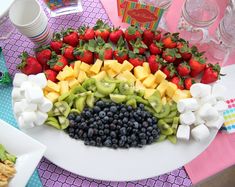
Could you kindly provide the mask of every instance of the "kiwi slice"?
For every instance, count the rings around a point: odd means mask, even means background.
[[[163,120],[167,123],[172,123],[173,122],[173,118],[163,118]]]
[[[64,130],[65,129],[69,126],[69,121],[66,117],[62,116],[60,116],[59,115],[58,120],[60,124],[60,129]]]
[[[134,108],[138,107],[137,106],[137,103],[135,99],[133,98],[131,99],[129,99],[126,103],[126,105],[129,105],[133,107]]]
[[[134,90],[133,86],[130,86],[132,85],[128,82],[120,82],[119,87],[118,87],[121,94],[126,95],[133,95],[134,94]]]
[[[68,97],[66,97],[64,101],[67,102],[70,107],[73,105],[74,101],[74,99],[77,97],[75,95],[70,93]]]
[[[59,96],[58,101],[62,101],[66,99],[66,98],[70,96],[70,92],[67,92]]]
[[[158,118],[159,119],[163,118],[168,116],[170,112],[170,108],[169,104],[165,104],[162,108],[162,111],[159,113],[154,114],[154,116]]]
[[[176,134],[179,123],[179,117],[174,117],[173,119],[172,126],[171,126],[174,132],[174,134]]]
[[[169,135],[173,134],[173,130],[168,124],[163,121],[164,122],[160,121],[162,122],[158,122],[158,125],[160,129],[161,133],[161,134],[165,135]]]
[[[157,140],[156,142],[161,142],[165,140],[166,140],[167,136],[162,134],[161,134]]]
[[[104,81],[96,81],[96,83],[97,91],[102,94],[106,96],[107,95],[108,95],[114,91],[116,87],[116,83],[112,83]]]
[[[109,77],[105,77],[104,80],[105,82],[112,83],[118,83],[116,84],[123,82],[120,80]]]
[[[171,135],[167,136],[167,138],[171,143],[176,144],[177,143],[177,139],[175,135]]]
[[[144,106],[145,110],[146,110],[151,113],[153,114],[156,113],[152,108],[148,106]]]
[[[95,100],[94,94],[92,93],[90,94],[88,94],[86,100],[86,104],[91,108],[95,107],[94,106]]]
[[[76,113],[78,116],[81,112],[80,111],[74,108],[72,109],[71,109],[70,113]]]
[[[132,96],[136,99],[137,103],[141,103],[145,105],[149,105],[148,101],[139,96]]]
[[[59,101],[54,104],[55,108],[54,112],[55,111],[56,111],[57,108],[61,114],[62,115],[66,117],[67,117],[70,112],[70,107],[67,102],[63,101]]]
[[[120,94],[119,89],[117,87],[113,92],[113,94]]]
[[[127,100],[126,99],[127,97],[125,95],[117,94],[111,94],[109,95],[111,100],[116,103],[121,103]]]
[[[57,129],[60,129],[60,125],[56,117],[47,117],[49,118],[45,121],[44,125],[45,124],[49,126],[51,126]]]
[[[161,97],[158,91],[156,91],[147,99],[149,103],[157,113],[161,112],[163,106],[162,104]]]
[[[170,105],[170,110],[173,111],[177,111],[177,104],[175,102]]]
[[[96,91],[95,93],[94,91],[94,96],[99,99],[102,98],[104,98],[106,96]]]
[[[88,90],[85,89],[80,85],[73,87],[70,92],[70,93],[75,94],[86,92]]]
[[[96,89],[95,82],[96,82],[94,78],[89,78],[91,79],[87,79],[83,82],[82,87],[88,91],[94,91],[92,92],[96,91]]]
[[[139,90],[135,92],[137,93],[137,95],[141,97],[143,97],[145,94],[145,90]]]
[[[84,96],[77,98],[75,101],[75,108],[81,112],[82,112],[86,104],[86,96]]]
[[[176,115],[177,116],[178,115],[178,111],[173,110],[172,112],[170,109],[170,112],[168,116],[166,117],[171,118],[173,119]]]

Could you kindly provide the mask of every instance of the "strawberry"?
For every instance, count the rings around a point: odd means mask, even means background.
[[[220,72],[221,68],[219,64],[218,63],[214,65],[212,64],[208,64],[202,76],[201,83],[208,84],[209,84],[216,81],[220,78]]]
[[[36,57],[38,61],[42,66],[42,68],[45,69],[43,70],[48,69],[48,67],[47,63],[51,58],[51,49],[50,51],[49,46],[46,46],[38,48],[36,50]]]
[[[72,47],[76,47],[77,46],[79,41],[79,37],[78,33],[74,30],[70,28],[69,28],[65,31],[63,31],[63,42],[72,46]]]
[[[162,43],[163,43],[165,48],[175,48],[177,46],[177,42],[179,39],[179,33],[168,33],[170,32],[164,34],[164,38],[162,39]]]
[[[182,59],[186,60],[186,61],[190,59],[192,57],[192,53],[190,52],[192,52],[190,46],[189,48],[188,43],[184,42],[178,42],[177,45],[178,50],[181,55]]]
[[[124,60],[128,60],[128,50],[125,46],[125,42],[122,36],[121,36],[117,43],[117,48],[114,52],[113,55],[116,60],[120,63],[123,63]]]
[[[162,35],[160,30],[156,30],[155,33],[154,40],[158,42],[160,41]]]
[[[131,51],[129,53],[129,61],[134,67],[141,66],[142,66],[145,61],[145,57],[140,55],[138,55],[134,53]]]
[[[201,72],[203,72],[206,67],[205,60],[205,59],[200,56],[201,55],[197,56],[193,55],[189,61],[189,65],[191,69],[191,71],[190,76],[194,77],[198,76]]]
[[[18,56],[20,57],[22,61],[21,63],[17,65],[17,68],[23,73],[27,75],[33,74],[37,74],[42,72],[42,67],[41,65],[35,57],[29,56],[27,52],[24,51],[21,55],[22,56]]]
[[[163,59],[158,56],[152,55],[151,54],[148,58],[148,61],[151,72],[154,73],[159,69],[163,61]]]
[[[150,29],[145,29],[143,33],[143,42],[148,46],[150,46],[151,42],[152,44],[155,36],[155,35],[154,31]]]
[[[150,54],[155,55],[162,54],[162,53],[163,49],[162,51],[163,47],[163,43],[159,42],[155,42],[157,41],[154,42],[149,46]]]
[[[88,64],[93,64],[94,60],[94,56],[93,53],[95,49],[95,41],[90,39],[88,44],[84,44],[80,39],[79,47],[75,48],[73,53],[76,59],[77,59]]]
[[[96,37],[100,37],[106,42],[107,42],[110,34],[110,28],[107,23],[105,23],[100,19],[98,20],[97,20],[96,24],[93,29],[95,30],[95,35]]]
[[[136,40],[137,38],[141,38],[142,34],[142,31],[137,28],[138,27],[133,26],[129,26],[125,31],[124,36],[127,42],[130,42],[132,40]]]
[[[189,74],[191,70],[191,69],[187,62],[182,62],[184,63],[180,63],[177,67],[177,71],[179,75],[183,77],[184,76],[190,75]]]
[[[178,89],[179,89],[183,90],[184,88],[184,83],[183,79],[177,76],[176,76],[172,78],[171,81],[173,83],[177,85]]]
[[[132,41],[134,40],[130,41],[131,46],[130,49],[130,50],[134,50],[132,51],[137,54],[143,55],[148,47],[145,44],[140,38],[137,38],[136,41]]]
[[[95,37],[95,33],[93,28],[85,27],[87,26],[83,26],[79,28],[78,31],[79,35],[79,39],[82,40],[88,41],[94,39]]]
[[[74,50],[74,47],[70,46],[66,44],[65,44],[63,48],[62,49],[62,55],[69,60],[74,60],[75,58],[73,54]]]
[[[57,77],[57,72],[54,71],[50,69],[48,69],[44,71],[45,77],[46,75],[47,80],[51,80],[53,82],[57,82],[56,75]]]
[[[48,61],[48,65],[50,65],[50,68],[53,70],[57,72],[61,71],[67,64],[68,66],[68,62],[67,60],[64,56],[60,55],[57,55],[53,52],[52,51],[52,56],[51,60]]]
[[[116,28],[114,28],[110,34],[109,38],[112,43],[117,44],[117,43],[122,36],[123,38],[124,33],[122,32],[124,31],[119,28],[114,29]]]
[[[95,57],[98,59],[105,60],[109,60],[113,59],[113,52],[112,47],[110,43],[105,43],[105,41],[100,37],[98,37],[96,41],[97,43],[95,50]]]
[[[184,85],[185,89],[190,90],[190,88],[192,85],[192,84],[196,83],[194,82],[196,81],[191,78],[186,78],[184,81]]]
[[[57,53],[57,54],[61,54],[61,49],[63,45],[63,42],[61,40],[62,36],[61,33],[54,33],[53,35],[53,39],[50,43],[50,45],[51,49]]]
[[[162,56],[163,59],[170,63],[173,63],[176,59],[177,58],[181,58],[181,56],[178,52],[178,50],[174,48],[175,49],[172,49],[168,48],[164,50]]]
[[[162,71],[163,71],[163,72],[167,77],[167,79],[169,79],[175,76],[176,74],[176,70],[173,64],[169,64],[165,66]]]

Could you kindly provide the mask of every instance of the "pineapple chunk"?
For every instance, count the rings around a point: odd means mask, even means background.
[[[167,76],[160,70],[159,70],[154,74],[156,77],[156,83],[158,83],[158,84],[162,82],[162,81],[166,79]]]
[[[43,92],[44,96],[48,94],[49,92],[48,91],[44,89]]]
[[[153,93],[157,90],[153,89],[145,89],[145,93],[144,98],[147,99],[152,95],[153,95]]]
[[[131,71],[132,70],[134,66],[129,62],[126,60],[125,60],[122,65],[121,72],[123,72],[127,70],[127,71]]]
[[[162,103],[164,106],[167,102],[167,101],[166,97],[163,97],[162,99]]]
[[[110,64],[111,64],[113,60],[104,60],[104,62],[103,66],[104,70],[106,70],[110,69]]]
[[[150,88],[151,89],[155,89],[158,85],[155,81]]]
[[[162,97],[163,97],[165,93],[168,86],[168,81],[164,80],[158,85],[157,89],[159,92],[161,96]]]
[[[68,81],[60,81],[60,88],[61,86],[60,93],[61,95],[69,91],[69,85]]]
[[[154,83],[155,85],[156,77],[152,74],[151,74],[143,81],[143,85],[147,88],[150,88]]]
[[[80,66],[80,70],[85,71],[83,72],[88,72],[91,66],[89,64],[82,62]]]
[[[74,66],[74,75],[77,77],[79,73],[81,62],[82,61],[75,61]]]
[[[61,71],[57,74],[56,79],[58,79],[60,81],[64,80],[65,75],[64,77],[63,72],[64,71]]]
[[[168,82],[168,86],[166,91],[166,95],[171,98],[172,98],[174,94],[177,89],[177,85],[171,82]]]
[[[141,81],[137,79],[135,83],[135,89],[137,90],[141,90],[145,89],[145,88]]]
[[[71,88],[79,84],[79,83],[77,79],[71,79],[73,80],[69,80],[68,83],[70,88]]]
[[[55,103],[60,95],[58,93],[54,92],[49,92],[46,96],[46,98],[50,100],[50,101],[54,103],[54,101]]]
[[[104,79],[107,75],[108,74],[104,71],[102,71],[96,75],[95,75],[91,77],[97,79],[95,80],[100,80]]]
[[[192,97],[190,91],[188,90],[182,90],[182,92],[184,92],[186,94],[187,98],[191,98]]]
[[[148,73],[142,66],[138,66],[134,68],[134,73],[135,77],[141,81],[145,79],[148,75]]]
[[[117,74],[114,70],[110,69],[106,71],[109,76],[113,78],[114,77],[118,74],[118,72]]]
[[[93,72],[94,74],[98,74],[99,73],[103,63],[100,59],[97,59],[96,61],[91,67],[89,71],[89,72]]]
[[[78,76],[77,79],[79,83],[81,83],[85,80],[88,79],[88,78],[85,72],[84,71],[80,71]]]
[[[89,77],[95,76],[97,74],[93,72],[91,72],[90,69],[87,73],[86,71],[86,75]]]
[[[125,77],[128,82],[133,83],[136,81],[136,77],[129,71],[127,70],[123,72],[122,73],[123,77]]]
[[[174,94],[172,98],[172,100],[175,100],[173,101],[178,102],[179,100],[189,98],[187,94],[181,90],[179,89],[177,89]]]
[[[143,65],[144,69],[149,73],[147,74],[151,74],[151,72],[150,67],[148,62],[144,62]]]
[[[61,81],[63,80],[70,79],[74,78],[75,74],[74,76],[74,69],[70,66],[65,66],[62,71],[59,72],[56,78]]]
[[[45,88],[46,91],[51,92],[60,92],[60,86],[59,85],[55,83],[50,80],[47,81],[47,86]]]
[[[122,81],[127,81],[127,78],[122,74],[124,73],[119,73],[121,74],[118,74],[115,78]]]
[[[122,64],[118,63],[118,61],[116,60],[115,60],[111,61],[111,63],[109,65],[110,68],[117,73],[120,73],[121,72]]]

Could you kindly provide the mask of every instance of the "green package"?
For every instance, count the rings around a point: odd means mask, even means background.
[[[10,75],[6,66],[4,57],[2,53],[2,49],[0,46],[0,86],[7,85],[8,85],[12,83],[12,80]]]

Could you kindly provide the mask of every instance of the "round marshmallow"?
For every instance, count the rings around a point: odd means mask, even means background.
[[[190,89],[190,92],[193,97],[199,98],[211,95],[211,86],[206,84],[198,83],[196,83],[192,85]]]
[[[13,86],[18,87],[20,87],[23,82],[27,81],[28,77],[28,76],[22,73],[16,73],[14,77],[13,84]]]
[[[45,98],[44,97],[42,103],[38,104],[38,107],[40,111],[45,113],[50,111],[52,109],[53,105],[53,104],[49,99]]]
[[[16,87],[14,87],[12,91],[12,97],[14,101],[18,101],[24,98],[23,94],[20,88]]]
[[[200,116],[197,111],[196,113],[195,111],[195,117],[196,119],[194,124],[197,125],[204,124],[205,122]]]
[[[194,139],[198,141],[202,141],[209,137],[210,133],[208,128],[203,124],[199,125],[195,127],[191,130],[191,133]]]
[[[26,89],[25,92],[25,96],[28,102],[39,103],[41,103],[42,102],[44,97],[43,96],[43,92],[41,88],[37,86],[31,86],[31,87]]]
[[[30,75],[28,76],[28,80],[32,82],[41,88],[42,88],[46,87],[47,83],[47,81],[46,77],[44,73],[40,73],[35,75]]]
[[[47,113],[42,113],[44,112],[37,111],[36,114],[36,120],[33,122],[38,126],[43,125],[45,121],[46,121],[48,117]]]
[[[36,116],[35,112],[22,112],[21,116],[22,116],[23,119],[26,124],[32,123],[36,120]]]
[[[15,115],[16,114],[18,114],[22,112],[27,108],[28,104],[26,100],[24,99],[20,100],[22,101],[16,102],[14,103],[14,107],[13,107]]]
[[[22,129],[26,129],[34,127],[34,123],[32,122],[28,122],[30,123],[25,122],[22,116],[21,115],[18,119],[19,128]]]
[[[194,113],[191,111],[187,111],[187,112],[180,114],[180,123],[184,125],[192,125],[195,121],[196,120],[195,117]]]
[[[197,100],[194,98],[186,98],[188,99],[183,99],[178,102],[177,104],[177,108],[180,113],[182,113],[188,111],[195,111],[197,110],[199,106]]]
[[[201,119],[206,121],[217,120],[219,115],[218,111],[213,107],[209,104],[205,104],[200,108],[199,113],[199,115]]]

